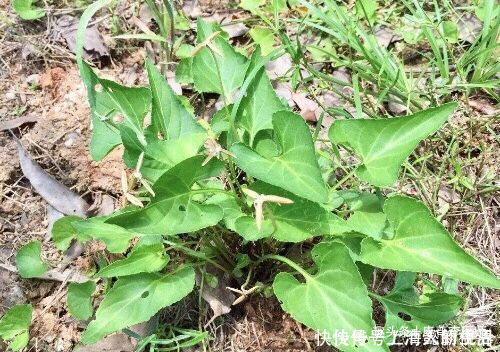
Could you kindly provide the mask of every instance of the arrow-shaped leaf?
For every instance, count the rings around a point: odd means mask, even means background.
[[[95,319],[88,326],[82,337],[82,342],[86,344],[94,343],[110,333],[148,320],[162,308],[171,305],[186,296],[194,288],[195,276],[193,267],[185,267],[172,274],[165,275],[154,273],[144,273],[120,278],[106,296],[97,310]]]
[[[195,87],[198,92],[212,92],[221,94],[227,98],[243,83],[244,78],[247,65],[247,59],[242,55],[236,52],[234,48],[219,34],[215,35],[220,29],[217,24],[206,22],[198,18],[197,25],[197,44],[203,44],[206,40],[210,41],[212,46],[216,48],[214,51],[207,45],[203,46],[193,57],[192,69]],[[210,39],[214,34],[215,36]]]
[[[218,159],[212,159],[207,165],[201,166],[205,156],[200,155],[184,160],[163,174],[152,187],[156,196],[152,198],[151,203],[143,209],[115,216],[109,219],[106,223],[118,225],[132,232],[147,234],[176,234],[195,231],[215,224],[222,219],[223,213],[219,206],[210,204],[203,204],[193,198],[201,192],[191,189],[195,182],[212,177],[218,176],[223,171],[223,165]]]
[[[374,327],[371,304],[366,287],[346,247],[339,243],[331,242],[329,243],[321,243],[313,248],[312,255],[314,260],[318,267],[318,271],[315,275],[305,274],[305,283],[301,283],[290,273],[279,273],[275,278],[273,285],[274,292],[282,304],[282,308],[297,320],[310,328],[322,332],[326,330],[332,338],[337,331],[345,331],[349,336],[348,342],[349,346],[340,345],[335,347],[343,351],[388,351],[387,346],[377,346],[370,342],[363,347],[356,348],[351,337],[354,330],[363,330],[370,333]]]
[[[456,108],[456,103],[448,103],[441,106],[421,111],[409,116],[381,119],[362,119],[340,120],[335,121],[329,131],[329,136],[333,143],[350,146],[362,159],[362,165],[357,168],[356,175],[363,180],[379,187],[390,186],[397,180],[401,164],[411,153],[420,141],[437,131],[446,121]]]
[[[425,205],[414,199],[402,196],[395,196],[386,200],[384,204],[384,210],[388,220],[394,228],[394,237],[389,240],[382,240],[378,242],[371,238],[363,239],[360,257],[363,262],[377,267],[402,271],[423,272],[448,276],[470,283],[493,288],[500,288],[500,280],[484,266],[458,246],[447,231],[432,215]]]
[[[161,73],[154,65],[150,59],[146,59],[146,64],[152,96],[152,123],[157,131],[161,132],[165,139],[176,139],[189,134],[203,132],[203,128],[195,121],[194,117],[184,106]]]
[[[142,124],[150,105],[151,93],[148,88],[140,87],[125,87],[111,81],[99,78],[87,63],[82,62],[81,71],[82,78],[86,86],[88,99],[92,115],[93,132],[90,147],[91,154],[94,160],[100,160],[106,156],[112,149],[121,143],[120,135],[112,118],[118,113],[122,113],[124,117],[124,124],[131,128],[136,132],[142,130]]]
[[[262,66],[247,89],[246,94],[241,101],[237,117],[237,121],[241,127],[245,129],[250,134],[250,145],[253,146],[253,142],[258,132],[267,129],[272,129],[272,117],[275,112],[288,109],[281,102],[279,98],[276,94],[272,86],[268,77],[264,66]],[[260,48],[257,48],[252,55],[247,71],[247,75],[255,69],[263,59],[260,53]]]
[[[276,142],[281,148],[281,154],[275,157],[265,158],[243,144],[236,144],[231,147],[231,152],[235,154],[235,163],[248,174],[265,182],[282,188],[308,200],[321,203],[327,202],[328,194],[316,157],[311,134],[307,125],[303,118],[291,112],[281,111],[274,114],[273,120]]]

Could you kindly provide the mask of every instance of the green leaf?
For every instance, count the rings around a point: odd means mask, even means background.
[[[272,117],[275,112],[287,109],[276,94],[271,84],[264,67],[264,65],[256,75],[247,90],[246,95],[242,98],[237,116],[237,123],[249,133],[250,139],[250,145],[253,146],[253,142],[258,132],[262,130],[272,129]],[[263,59],[260,54],[260,50],[258,47],[251,57],[249,66],[247,70],[247,75],[255,69]]]
[[[371,237],[363,240],[360,258],[363,262],[377,267],[402,271],[423,272],[448,276],[470,283],[493,288],[500,288],[500,280],[480,263],[459,247],[446,230],[432,215],[425,205],[414,199],[402,196],[395,196],[385,200],[384,211],[394,230],[394,237],[389,240],[374,241]]]
[[[91,67],[87,63],[82,62],[80,68],[82,78],[86,86],[88,99],[92,115],[92,121],[93,131],[90,146],[91,154],[94,160],[101,160],[114,148],[121,143],[120,135],[116,125],[112,119],[120,112],[124,117],[124,124],[133,129],[140,139],[141,137],[142,125],[145,115],[149,109],[151,98],[151,94],[148,88],[140,87],[128,87],[122,86],[112,81],[101,79],[96,75]]]
[[[16,256],[16,264],[18,271],[19,275],[23,278],[33,278],[40,277],[48,271],[48,265],[41,260],[41,242],[37,240],[30,242],[19,249]]]
[[[81,238],[75,228],[71,224],[82,219],[77,216],[73,216],[69,215],[59,219],[53,224],[52,231],[52,240],[57,248],[62,251],[66,251],[69,247],[73,239],[77,238],[77,239],[83,242],[91,238],[85,237]]]
[[[173,166],[190,157],[197,155],[204,143],[207,137],[206,132],[188,134],[179,139],[163,140],[154,139],[146,145],[142,145],[133,131],[129,128],[125,126],[120,126],[120,131],[122,140],[125,150],[123,155],[123,159],[126,165],[130,168],[136,168],[137,162],[140,154],[144,152],[142,167],[140,171],[149,181],[154,183],[162,174]]]
[[[372,318],[372,308],[366,287],[346,247],[339,243],[319,243],[312,250],[313,259],[319,269],[315,275],[305,274],[305,283],[299,282],[292,274],[283,272],[276,275],[273,285],[274,292],[281,302],[283,310],[289,313],[295,319],[312,329],[323,332],[325,330],[333,337],[336,331],[345,331],[351,336],[354,330],[363,330],[369,332],[375,327]],[[376,346],[369,342],[365,347],[355,348],[351,337],[348,342],[350,346],[334,346],[343,351],[388,351],[387,347]]]
[[[324,203],[328,201],[328,193],[316,158],[314,146],[309,128],[303,118],[291,112],[281,111],[273,114],[273,120],[276,142],[281,147],[281,154],[275,157],[265,158],[243,144],[236,144],[231,147],[231,152],[235,154],[235,162],[246,173],[267,183],[280,187],[308,200]]]
[[[450,43],[457,43],[459,38],[458,28],[455,22],[451,21],[443,21],[442,26],[444,38]]]
[[[252,27],[249,32],[250,35],[256,44],[260,46],[263,56],[266,56],[272,52],[275,40],[274,37],[273,32],[269,29],[265,27]]]
[[[248,60],[242,55],[236,52],[232,46],[220,35],[210,40],[220,53],[213,52],[207,47],[202,48],[193,58],[192,68],[195,88],[199,92],[211,92],[221,94],[227,98],[230,98],[233,92],[240,87],[243,82]],[[212,33],[222,30],[216,23],[208,23],[198,18],[197,25],[197,44],[203,43]]]
[[[98,78],[98,82],[102,85],[102,93],[106,94],[109,99],[114,105],[114,112],[123,114],[124,119],[124,123],[138,133],[142,131],[143,123],[145,116],[150,109],[151,101],[151,92],[149,88],[143,87],[127,87],[110,80],[102,79]]]
[[[185,267],[173,273],[166,275],[154,273],[144,273],[120,278],[108,293],[97,310],[95,320],[91,321],[82,336],[82,343],[87,344],[94,343],[109,334],[119,330],[148,320],[161,309],[175,303],[183,298],[193,290],[195,279],[193,267]]]
[[[175,234],[196,231],[206,227],[215,225],[222,219],[223,213],[219,206],[211,204],[204,204],[196,200],[195,194],[201,194],[196,190],[191,189],[195,182],[217,176],[223,171],[223,165],[218,159],[212,159],[207,165],[201,166],[205,156],[200,155],[185,160],[170,169],[161,176],[152,187],[156,195],[151,199],[151,203],[146,207],[137,211],[119,215],[108,220],[107,223],[118,225],[136,233],[149,234]]]
[[[29,341],[29,331],[25,331],[20,334],[14,337],[10,343],[9,345],[10,349],[14,352],[19,351],[26,347]]]
[[[104,242],[108,250],[112,253],[121,253],[127,250],[131,239],[135,237],[135,234],[117,225],[109,224],[104,222],[109,217],[95,217],[90,219],[76,221],[71,224],[79,234],[79,236],[83,236],[100,240]],[[124,213],[128,214],[129,212]]]
[[[329,131],[329,136],[333,143],[350,146],[362,159],[362,165],[357,168],[356,174],[360,179],[380,187],[390,186],[397,180],[401,164],[411,153],[420,141],[437,131],[440,127],[454,111],[457,103],[448,103],[438,107],[428,109],[409,116],[373,120],[369,119],[336,120]]]
[[[194,117],[185,107],[169,85],[167,81],[156,67],[150,59],[146,59],[146,66],[152,94],[152,123],[156,130],[161,132],[165,139],[177,139],[193,133],[198,133],[203,132],[203,128],[195,121]]]
[[[144,149],[144,159],[141,170],[141,173],[150,180],[154,182],[166,171],[172,167],[185,160],[198,154],[204,143],[207,137],[207,133],[193,133],[178,139],[158,141],[148,144]]]
[[[347,222],[353,231],[369,236],[379,241],[383,236],[384,232],[388,227],[386,215],[382,212],[377,212],[355,211],[349,218]]]
[[[33,5],[36,1],[30,0],[13,0],[13,6],[14,10],[22,19],[27,20],[34,20],[45,16],[45,10],[37,7]]]
[[[90,151],[91,155],[94,160],[101,160],[112,150],[121,143],[120,135],[115,127],[103,121],[113,116],[114,110],[114,105],[109,99],[107,93],[95,91],[96,85],[100,84],[97,76],[89,65],[82,61],[80,68],[80,73],[87,89],[87,95],[92,116],[92,135],[90,145]]]
[[[345,221],[322,207],[316,203],[310,201],[296,196],[277,187],[261,182],[255,182],[249,188],[260,194],[275,195],[287,198],[293,201],[293,204],[280,204],[266,202],[264,206],[264,220],[263,228],[260,235],[255,226],[253,236],[260,238],[271,236],[280,241],[287,242],[300,242],[312,237],[317,236],[341,234],[350,230]],[[249,233],[241,228],[244,225],[255,224],[255,218],[246,216],[236,220],[236,229],[238,233],[250,235]],[[248,238],[244,236],[246,240],[256,240],[252,238]]]
[[[194,79],[192,69],[192,62],[193,62],[192,58],[184,58],[180,60],[179,61],[176,68],[175,75],[176,81],[180,84],[190,84],[194,83]]]
[[[372,19],[375,17],[378,5],[376,0],[356,0],[355,8],[357,17],[359,18],[363,18]]]
[[[241,0],[240,5],[240,7],[246,10],[251,12],[253,14],[257,14],[258,11],[260,6],[265,4],[265,0]]]
[[[0,338],[4,340],[8,340],[12,339],[18,335],[28,331],[32,318],[32,306],[29,304],[19,304],[21,305],[16,305],[9,309],[4,315],[0,321]]]
[[[235,223],[237,219],[246,215],[247,214],[243,213],[238,203],[235,198],[227,194],[219,193],[209,198],[206,202],[206,204],[213,204],[218,206],[222,209],[223,213],[223,217],[224,225],[229,229],[237,232]]]
[[[463,303],[463,299],[459,296],[438,292],[430,293],[419,297],[413,285],[415,274],[406,272],[398,272],[394,289],[388,294],[384,296],[373,295],[384,305],[386,312],[386,327],[392,327],[397,330],[405,326],[410,329],[416,329],[423,331],[424,327],[431,326],[437,326],[447,322],[456,316]],[[399,316],[403,314],[409,316],[410,319],[403,319]]]
[[[92,315],[93,311],[92,300],[92,295],[96,288],[96,283],[93,281],[88,281],[83,283],[70,283],[68,287],[67,302],[68,309],[70,314],[74,317],[81,320],[85,320],[89,319]]]
[[[157,243],[155,244],[138,246],[133,249],[127,258],[115,261],[102,269],[95,275],[98,277],[114,277],[131,275],[145,272],[149,273],[159,271],[165,267],[169,260],[169,256],[164,253],[164,248],[162,243]]]

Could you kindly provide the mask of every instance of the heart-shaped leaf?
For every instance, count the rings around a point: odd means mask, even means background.
[[[94,343],[110,333],[148,320],[161,309],[174,303],[185,297],[193,289],[195,281],[195,274],[192,267],[185,267],[171,274],[143,273],[119,278],[102,302],[97,310],[95,320],[91,321],[82,336],[82,342],[86,344]]]
[[[244,56],[236,52],[234,48],[219,34],[214,33],[221,31],[220,27],[215,23],[209,23],[198,18],[197,25],[197,44],[202,45],[207,39],[211,44],[205,45],[193,56],[192,69],[195,87],[198,92],[211,92],[221,94],[227,98],[230,98],[232,93],[243,83],[245,73],[248,62]],[[212,52],[210,46],[217,48]]]
[[[19,249],[16,256],[16,264],[19,274],[23,278],[31,278],[40,277],[48,271],[48,265],[41,260],[41,242],[37,240],[30,242]]]
[[[265,158],[241,143],[236,144],[231,147],[231,152],[235,154],[235,163],[248,174],[267,183],[280,187],[301,197],[315,202],[324,203],[328,201],[328,194],[316,157],[311,134],[309,129],[302,117],[291,112],[281,111],[273,114],[273,120],[276,142],[281,148],[281,154],[275,157]]]
[[[275,112],[288,109],[281,102],[274,90],[266,73],[265,66],[262,65],[261,69],[257,73],[253,79],[252,83],[248,87],[246,94],[241,101],[237,117],[237,123],[249,133],[249,145],[254,146],[253,142],[258,132],[267,129],[272,129],[272,117]],[[257,48],[252,55],[247,71],[247,75],[255,69],[260,64],[263,59],[260,53],[260,48]]]
[[[300,322],[314,330],[322,332],[326,330],[332,338],[337,331],[346,331],[349,337],[348,346],[340,345],[334,347],[344,351],[388,351],[387,346],[376,346],[370,341],[364,346],[356,348],[351,337],[354,330],[363,330],[370,333],[374,327],[371,304],[366,287],[346,247],[339,243],[331,242],[317,244],[312,251],[313,260],[317,264],[318,272],[314,275],[305,273],[305,283],[301,283],[290,273],[280,273],[274,278],[273,288],[276,295],[282,303],[282,308]]]
[[[360,257],[362,262],[384,269],[392,269],[402,271],[423,272],[448,276],[467,282],[487,287],[500,288],[500,280],[484,266],[458,246],[447,231],[432,215],[425,205],[414,199],[402,196],[395,196],[386,200],[384,204],[384,213],[394,229],[394,237],[389,240],[376,241],[370,237],[363,240]]]
[[[92,295],[96,288],[96,283],[92,281],[88,281],[83,283],[70,283],[68,287],[67,302],[68,309],[70,314],[74,317],[81,320],[85,320],[89,319],[92,315],[93,311],[92,300]]]
[[[219,206],[211,204],[203,204],[195,199],[195,194],[200,194],[199,190],[191,190],[193,184],[198,181],[219,175],[223,169],[223,165],[218,159],[213,159],[203,167],[204,156],[199,155],[185,160],[170,169],[161,176],[153,186],[155,194],[148,206],[140,210],[123,214],[110,218],[106,223],[118,225],[132,232],[144,234],[176,234],[195,231],[215,224],[222,219],[223,213]]]
[[[409,156],[419,142],[435,132],[443,125],[456,108],[456,103],[448,103],[441,106],[418,112],[410,116],[380,119],[365,119],[335,120],[329,131],[329,136],[333,143],[350,146],[362,159],[362,165],[357,168],[356,175],[363,180],[379,187],[390,186],[397,180],[400,168],[405,159]]]
[[[151,113],[152,119],[152,123],[156,130],[161,132],[165,139],[177,139],[188,134],[203,132],[203,128],[195,121],[194,117],[184,106],[172,89],[165,78],[158,70],[150,59],[146,59],[146,64],[152,96],[152,109]]]

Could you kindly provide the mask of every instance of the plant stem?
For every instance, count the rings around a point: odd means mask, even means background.
[[[346,175],[332,187],[332,190],[336,190],[338,188],[349,179],[353,176],[357,168],[354,168]]]
[[[311,280],[314,278],[300,266],[298,264],[287,258],[279,255],[264,255],[255,263],[259,265],[262,261],[267,260],[275,260],[280,261],[288,265],[294,269],[303,276],[306,280]]]
[[[219,236],[219,234],[215,233],[212,238],[216,247],[218,250],[224,257],[229,264],[233,267],[236,265],[230,253],[227,249],[226,246],[223,241]]]
[[[168,240],[163,240],[163,244],[164,243],[180,250],[191,256],[205,261],[211,264],[215,267],[231,275],[232,277],[232,272],[215,261],[200,253],[184,246]]]

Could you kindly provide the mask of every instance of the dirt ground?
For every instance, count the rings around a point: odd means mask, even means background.
[[[28,122],[12,130],[33,157],[45,170],[97,208],[105,195],[118,207],[120,203],[120,176],[123,168],[122,149],[117,148],[102,161],[96,162],[91,159],[88,149],[91,131],[90,113],[85,90],[74,61],[74,56],[64,42],[51,39],[45,23],[23,23],[12,14],[7,0],[0,0],[0,8],[7,22],[0,26],[0,123],[20,118],[28,118]],[[13,265],[16,249],[34,239],[43,240],[43,258],[55,267],[63,257],[46,237],[49,221],[47,203],[34,190],[20,169],[15,140],[8,131],[0,131],[0,263]],[[215,338],[213,351],[323,351],[328,349],[315,347],[315,334],[299,324],[282,312],[276,300],[253,297],[215,324],[209,326]],[[68,314],[65,301],[66,285],[58,281],[22,280],[14,273],[0,266],[0,315],[13,304],[29,302],[35,306],[29,351],[70,351],[79,338],[85,326]],[[440,194],[441,203],[449,208],[442,219],[466,248],[487,263],[496,273],[500,275],[500,221],[498,193],[471,196],[475,201],[460,204],[448,186],[443,185]],[[500,163],[498,149],[499,124],[490,125],[483,111],[462,106],[461,111],[442,134],[444,140],[457,129],[464,129],[461,142],[471,150],[486,145],[485,152],[472,157],[469,173],[492,173],[497,175]],[[461,318],[468,323],[481,323],[500,333],[498,305],[500,294],[477,288],[467,292],[470,304]],[[102,73],[127,84],[143,83],[146,79],[142,65],[142,55],[148,48],[140,47],[128,52],[118,48],[112,62],[104,65]],[[93,254],[88,250],[72,264],[81,271],[93,265]],[[429,140],[420,147],[430,150],[447,147],[441,143]],[[408,194],[417,193],[415,184],[402,182],[400,188]],[[496,130],[497,140],[493,139],[487,129]],[[225,5],[217,2],[215,8]],[[7,347],[0,345],[0,352]]]

